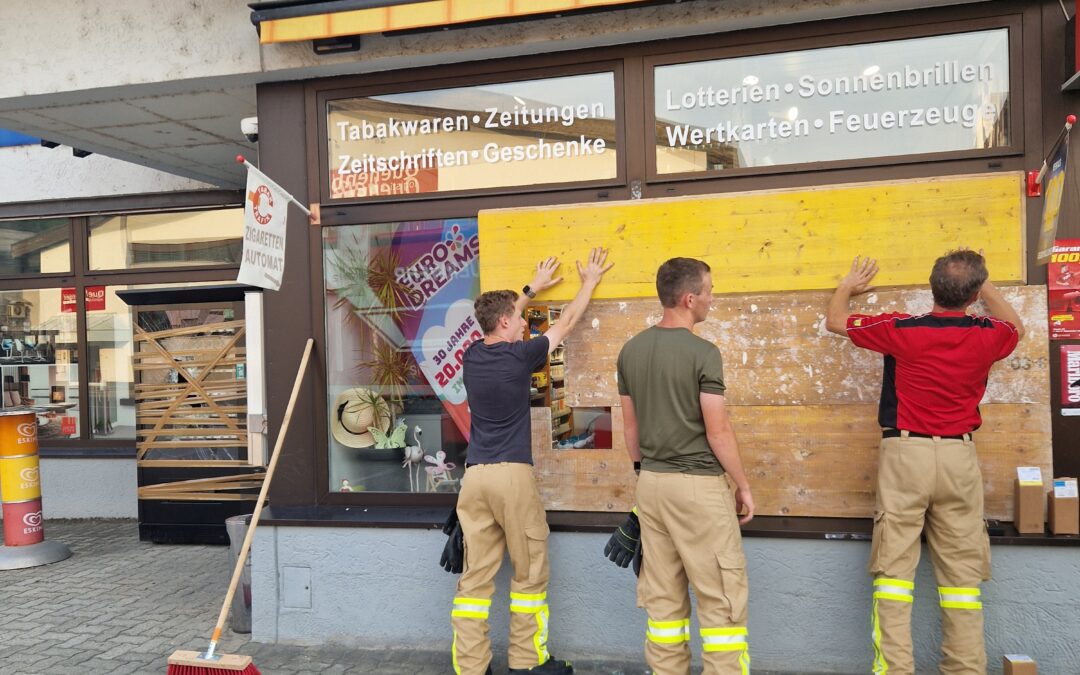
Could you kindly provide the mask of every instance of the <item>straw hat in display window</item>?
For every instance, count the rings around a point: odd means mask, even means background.
[[[381,396],[367,389],[356,387],[341,392],[335,399],[331,411],[331,431],[334,439],[346,447],[355,448],[368,448],[375,445],[375,439],[368,427],[376,428],[385,433],[389,428],[392,416],[389,405]]]

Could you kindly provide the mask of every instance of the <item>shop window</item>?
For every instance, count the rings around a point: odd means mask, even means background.
[[[717,60],[659,65],[654,69],[655,174],[682,174],[916,154],[987,150],[1010,147],[1011,110],[1008,29],[1002,29]]]
[[[220,307],[211,304],[186,307],[131,307],[117,296],[118,291],[167,287],[218,285],[222,282],[178,283],[140,285],[92,286],[85,287],[88,379],[88,404],[90,408],[90,435],[94,438],[132,440],[137,437],[136,383],[147,389],[179,382],[176,371],[149,361],[140,364],[140,372],[136,374],[133,360],[134,340],[133,316],[138,312],[138,324],[142,330],[153,332],[229,322],[243,317],[240,303],[222,303]],[[206,339],[195,336],[163,339],[162,346],[193,353]],[[241,379],[247,366],[230,362],[227,366],[235,378]],[[151,458],[158,459],[180,454],[155,451]],[[204,452],[200,457],[221,459],[221,452],[211,457]],[[221,379],[221,374],[210,374],[208,380]],[[228,459],[235,459],[238,455],[230,450]],[[212,337],[208,339],[216,345],[221,339]],[[188,418],[198,418],[194,413]]]
[[[0,221],[0,276],[35,276],[41,274],[70,273],[71,269],[70,232],[69,220],[65,218]]]
[[[336,100],[327,103],[329,198],[349,199],[578,182],[608,181],[617,177],[617,127],[614,73],[609,72]]]
[[[472,313],[472,303],[479,290],[477,220],[460,219],[326,228],[322,231],[325,278],[329,483],[331,491],[457,492],[463,472],[469,418],[460,365],[463,350],[482,335]]]
[[[0,291],[0,370],[3,386],[0,401],[4,409],[18,407],[31,410],[37,414],[39,439],[44,443],[54,440],[79,437],[79,402],[77,316],[73,306],[64,302],[61,288],[13,291]]]
[[[239,264],[242,253],[243,209],[223,209],[192,212],[110,216],[90,219],[89,260],[91,270],[131,269],[136,268]]]

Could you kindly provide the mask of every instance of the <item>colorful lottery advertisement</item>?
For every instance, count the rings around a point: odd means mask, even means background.
[[[1061,396],[1061,412],[1063,416],[1080,416],[1080,345],[1061,345],[1061,366],[1060,375],[1062,391]]]
[[[1055,241],[1048,265],[1048,289],[1049,339],[1080,339],[1080,239],[1060,239]]]
[[[332,385],[373,387],[392,404],[402,404],[407,396],[435,394],[462,434],[468,439],[469,415],[460,364],[466,347],[483,336],[472,312],[473,300],[479,292],[479,244],[476,218],[334,228],[333,238],[324,241],[328,298],[335,297],[333,311],[342,315],[333,331],[328,317],[328,369]],[[340,357],[347,352],[357,353],[356,357]],[[342,360],[340,364],[330,361],[331,355]]]

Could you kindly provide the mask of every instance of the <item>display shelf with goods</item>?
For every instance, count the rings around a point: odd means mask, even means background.
[[[532,374],[530,397],[532,407],[550,407],[552,415],[552,430],[553,444],[558,445],[560,440],[564,440],[573,428],[572,410],[567,406],[565,396],[565,345],[558,345],[553,351],[542,369]],[[557,321],[563,310],[559,307],[552,307],[544,305],[528,306],[525,313],[526,325],[523,338],[527,340],[541,336]]]
[[[22,299],[6,300],[0,308],[0,409],[22,409],[36,413],[38,422],[38,434],[41,439],[78,437],[78,411],[79,389],[77,359],[73,358],[77,351],[75,315],[64,315],[53,317],[46,322],[49,326],[35,324],[35,303]]]

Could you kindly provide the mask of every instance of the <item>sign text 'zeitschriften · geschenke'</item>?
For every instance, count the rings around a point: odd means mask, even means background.
[[[614,74],[602,73],[331,101],[328,105],[327,131],[331,198],[357,198],[610,179],[617,175]]]
[[[1009,145],[1008,126],[1009,85],[1007,28],[970,33],[659,66],[654,69],[657,173],[678,173],[992,148]]]

